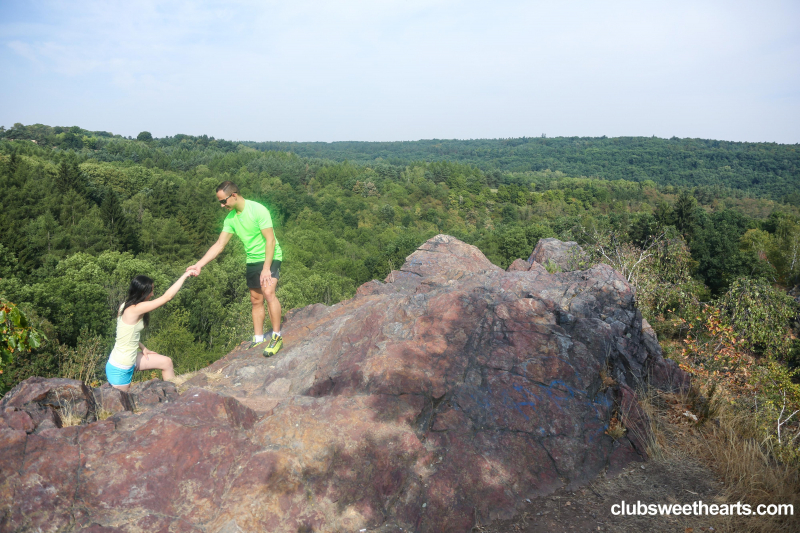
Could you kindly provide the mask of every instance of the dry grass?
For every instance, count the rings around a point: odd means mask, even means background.
[[[715,401],[711,407],[716,416],[700,424],[689,416],[693,399],[691,394],[674,394],[653,391],[641,395],[643,408],[650,418],[650,434],[646,440],[651,460],[662,461],[690,458],[708,466],[724,484],[724,500],[728,503],[749,503],[754,511],[759,504],[793,504],[796,513],[800,513],[800,473],[797,467],[783,464],[776,460],[769,444],[760,442],[754,437],[758,434],[752,418],[723,402]],[[800,516],[789,517],[751,516],[709,517],[716,528],[721,531],[768,533],[799,530]]]
[[[95,415],[98,420],[105,420],[114,414],[114,412],[104,407],[103,396],[103,391],[104,390],[100,389],[100,401],[96,402],[96,406]]]
[[[797,467],[783,464],[775,460],[770,443],[759,443],[754,437],[753,422],[731,408],[722,408],[719,418],[719,425],[711,424],[702,432],[711,460],[711,465],[725,483],[728,501],[742,501],[755,506],[762,504],[793,504],[796,513],[800,513],[800,477]],[[722,521],[730,530],[767,533],[782,531],[798,531],[800,517],[732,517]]]
[[[70,400],[73,398],[67,399],[62,399],[59,392],[56,392],[56,400],[58,404],[58,414],[61,421],[62,427],[66,427],[77,426],[81,424],[84,418],[75,412],[74,404]]]
[[[173,381],[173,382],[179,390],[182,385],[187,381],[199,374],[202,371],[194,371],[183,374],[177,375]]]
[[[620,421],[618,417],[614,415],[609,422],[608,429],[606,430],[606,434],[616,441],[624,437],[627,431],[627,430]]]
[[[96,413],[97,420],[105,420],[114,414],[114,412],[107,409],[101,406],[98,406]]]
[[[63,427],[77,426],[81,424],[82,418],[78,416],[73,413],[68,409],[62,409],[60,414],[62,426]]]
[[[210,385],[225,379],[228,377],[225,373],[228,367],[224,367],[212,372],[209,368],[194,371],[179,375],[172,381],[176,386],[179,393],[182,393],[192,387],[186,383],[197,376],[204,376],[206,383]]]

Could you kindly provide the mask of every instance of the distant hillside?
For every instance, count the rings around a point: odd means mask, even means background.
[[[344,142],[322,143],[247,142],[243,144],[262,151],[271,150],[289,151],[305,157],[314,157],[339,161],[372,162],[379,160],[389,164],[402,165],[415,161],[433,161],[448,160],[471,164],[485,171],[496,169],[505,172],[541,171],[547,169],[562,172],[570,176],[595,176],[610,180],[622,179],[640,182],[649,179],[661,185],[722,187],[743,190],[755,195],[783,199],[790,193],[796,193],[788,200],[800,201],[800,145],[786,145],[771,143],[748,143],[695,139],[628,137],[609,138],[559,137],[554,138],[479,139],[475,140],[429,140],[394,142]]]
[[[662,186],[698,187],[720,191],[737,190],[752,196],[768,198],[800,206],[800,146],[769,143],[748,143],[695,139],[631,137],[605,138],[574,137],[459,140],[428,140],[393,142],[232,142],[212,137],[179,134],[155,139],[147,131],[139,134],[139,142],[130,143],[131,139],[103,131],[88,131],[77,126],[67,127],[15,124],[10,130],[0,129],[0,139],[35,140],[39,146],[71,150],[102,161],[128,161],[171,170],[185,171],[200,165],[206,165],[219,156],[249,148],[264,152],[271,151],[291,152],[305,158],[339,162],[348,161],[369,166],[396,166],[395,173],[413,162],[451,161],[474,166],[486,173],[489,184],[528,183],[529,179],[518,180],[508,175],[548,169],[572,177],[598,177],[606,180],[651,181]]]

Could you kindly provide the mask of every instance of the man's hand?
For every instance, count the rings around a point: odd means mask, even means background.
[[[262,287],[263,287],[267,286],[277,281],[272,278],[270,270],[263,270],[260,276],[260,283]]]
[[[202,267],[196,264],[195,264],[186,268],[186,273],[191,272],[191,275],[195,276],[199,276]]]

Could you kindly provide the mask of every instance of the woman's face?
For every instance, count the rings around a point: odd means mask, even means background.
[[[150,300],[152,297],[154,293],[154,292],[152,289],[146,298],[146,300]]]

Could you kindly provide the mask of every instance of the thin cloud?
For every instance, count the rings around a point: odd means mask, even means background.
[[[466,138],[535,135],[671,135],[742,140],[800,141],[800,127],[791,115],[798,105],[798,27],[800,9],[793,3],[672,2],[668,4],[500,1],[490,5],[473,1],[391,1],[381,2],[351,1],[329,2],[83,2],[76,6],[55,2],[0,5],[0,37],[7,45],[0,55],[14,81],[0,89],[4,101],[14,101],[13,108],[0,111],[0,123],[65,121],[135,134],[145,128],[157,135],[205,132],[220,137],[259,140],[383,140],[446,137]],[[60,87],[58,100],[48,95],[41,82]],[[114,125],[98,124],[113,117]]]
[[[23,57],[31,61],[35,62],[37,59],[36,54],[33,49],[29,44],[19,41],[12,41],[7,43],[7,46],[13,50],[18,54]]]

